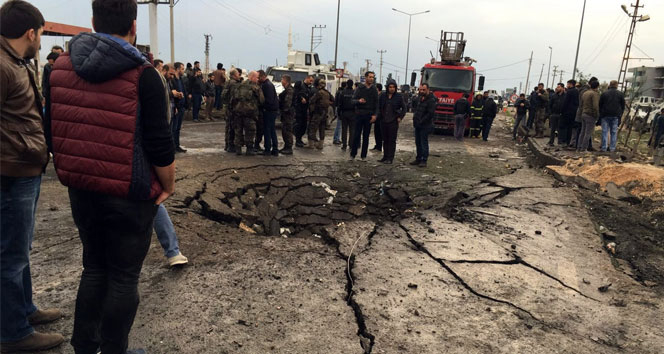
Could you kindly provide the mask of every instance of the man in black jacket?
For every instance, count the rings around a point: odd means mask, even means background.
[[[355,118],[354,106],[352,102],[354,92],[352,80],[347,80],[344,87],[339,93],[336,98],[338,99],[337,106],[338,116],[342,123],[342,130],[341,134],[342,150],[346,151],[348,144],[352,145],[352,141],[354,137],[355,127]]]
[[[433,120],[437,101],[434,95],[430,91],[428,83],[422,83],[418,91],[419,95],[415,100],[417,105],[414,107],[413,124],[415,131],[415,135],[417,154],[415,160],[409,164],[412,165],[422,167],[426,167],[429,154],[428,136],[434,129]]]
[[[279,152],[276,131],[276,119],[279,112],[279,100],[274,86],[270,80],[268,80],[266,72],[259,69],[258,74],[260,84],[264,97],[264,103],[262,108],[264,143],[264,150],[263,154],[267,156],[269,155],[278,156]]]
[[[559,125],[559,132],[558,145],[569,145],[572,135],[572,131],[579,104],[579,92],[576,86],[576,80],[569,80],[567,83],[567,89],[563,100],[561,118]]]
[[[387,83],[387,87],[386,92],[381,93],[379,97],[379,106],[376,127],[381,130],[382,135],[384,157],[378,162],[383,162],[391,165],[395,155],[396,147],[396,143],[398,132],[398,127],[406,112],[406,108],[404,100],[401,94],[397,92],[397,82],[391,79]]]
[[[527,125],[525,124],[526,120],[526,115],[529,109],[529,102],[530,101],[526,100],[525,94],[521,93],[514,105],[516,108],[516,118],[513,129],[513,140],[516,140],[518,129],[521,124],[526,125],[524,130],[528,131]]]
[[[294,88],[294,101],[293,105],[295,109],[295,122],[294,131],[296,139],[295,145],[298,147],[304,147],[304,143],[302,139],[306,132],[308,123],[309,98],[314,95],[312,86],[314,79],[312,75],[308,75],[303,82],[296,82]]]
[[[487,90],[484,93],[484,99],[485,99],[484,103],[482,117],[483,115],[483,122],[482,137],[483,141],[487,141],[493,121],[496,115],[497,111],[497,106],[493,98],[489,97]]]
[[[622,117],[625,107],[625,101],[624,94],[620,91],[617,90],[618,82],[615,80],[611,80],[608,90],[601,94],[599,102],[601,124],[602,130],[601,151],[607,151],[607,141],[610,133],[611,137],[610,146],[610,151],[614,152],[616,148],[618,126]]]
[[[468,101],[469,93],[464,93],[462,98],[456,101],[454,105],[455,129],[455,137],[458,141],[462,141],[464,133],[466,119],[470,116],[471,112],[470,104]]]
[[[375,122],[376,118],[378,102],[378,92],[374,84],[375,74],[371,71],[365,72],[365,83],[356,89],[353,96],[353,102],[355,105],[356,118],[354,135],[350,153],[351,159],[355,158],[361,142],[362,145],[361,156],[363,160],[367,157],[371,124]]]
[[[192,113],[194,122],[199,122],[199,114],[202,102],[203,95],[205,92],[205,84],[202,79],[202,71],[198,68],[193,68],[193,76],[188,78],[189,82],[189,97],[192,102]]]
[[[538,87],[536,86],[531,93],[529,97],[529,109],[527,123],[527,127],[529,130],[533,128],[533,125],[535,121],[537,110],[538,101],[537,103],[538,91]]]
[[[558,132],[558,141],[560,146],[561,135],[560,134],[559,125],[562,114],[563,105],[565,94],[564,90],[564,86],[562,83],[558,83],[554,93],[551,97],[549,101],[549,107],[550,117],[549,121],[550,125],[550,138],[548,144],[549,146],[553,146],[556,135],[556,132]]]

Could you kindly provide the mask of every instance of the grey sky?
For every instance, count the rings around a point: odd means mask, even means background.
[[[429,51],[434,51],[436,44],[424,37],[439,38],[441,29],[464,32],[467,40],[466,55],[476,59],[478,72],[487,75],[487,87],[500,90],[525,84],[528,56],[534,51],[530,82],[538,81],[544,63],[542,81],[546,82],[549,46],[553,47],[552,71],[555,64],[565,71],[565,79],[571,78],[583,0],[508,0],[449,1],[445,0],[341,0],[341,13],[339,43],[339,66],[344,61],[349,62],[349,69],[356,73],[366,58],[372,61],[372,70],[378,72],[379,49],[385,50],[383,72],[384,78],[389,73],[398,74],[402,82],[406,58],[408,16],[392,11],[393,7],[406,12],[432,11],[413,17],[409,66],[409,71],[417,70],[430,59]],[[295,49],[309,50],[311,27],[315,24],[327,25],[323,32],[323,43],[316,49],[324,62],[333,61],[337,1],[331,0],[296,0],[280,1],[258,0],[180,0],[175,9],[175,39],[176,59],[183,62],[204,61],[204,33],[212,33],[211,52],[211,66],[222,61],[227,68],[234,64],[251,69],[285,62],[288,27],[292,24]],[[579,69],[605,80],[617,78],[629,26],[629,18],[619,7],[630,0],[588,0],[579,60]],[[639,49],[633,48],[631,57],[645,57],[644,51],[656,61],[631,61],[630,67],[640,65],[663,65],[664,53],[664,0],[644,0],[645,7],[639,12],[651,15],[652,20],[638,24],[634,43]],[[32,0],[48,21],[90,27],[91,15],[90,0]],[[168,5],[159,5],[159,58],[169,60]],[[140,5],[138,19],[138,40],[142,45],[149,42],[147,5]],[[62,44],[62,39],[45,38],[43,46],[48,49],[52,43]],[[522,63],[495,70],[486,70],[518,62]]]

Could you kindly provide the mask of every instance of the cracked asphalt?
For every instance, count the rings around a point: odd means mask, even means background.
[[[504,117],[499,115],[489,142],[467,139],[461,144],[448,135],[430,136],[430,165],[424,169],[408,166],[415,153],[409,117],[402,124],[394,166],[376,163],[381,156],[370,153],[367,162],[351,161],[331,141],[331,130],[323,152],[298,149],[292,157],[246,157],[222,152],[224,123],[184,124],[182,140],[189,152],[177,156],[177,192],[166,204],[177,231],[182,252],[191,260],[188,266],[175,269],[167,267],[160,245],[154,237],[140,280],[141,303],[130,337],[130,347],[145,347],[149,353],[659,353],[664,352],[663,303],[660,287],[648,287],[605,250],[594,220],[578,192],[534,168],[524,147],[512,144]],[[75,297],[81,270],[81,247],[71,216],[66,188],[59,184],[51,165],[42,185],[32,256],[34,298],[39,307],[60,306],[67,315],[60,321],[37,330],[55,330],[71,337]],[[69,344],[46,353],[73,353]],[[609,285],[604,293],[597,288]]]

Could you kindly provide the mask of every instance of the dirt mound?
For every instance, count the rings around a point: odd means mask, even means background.
[[[664,199],[664,169],[659,167],[648,165],[633,163],[618,163],[606,157],[592,157],[575,160],[570,160],[563,166],[547,166],[551,169],[565,176],[577,175],[582,177],[591,182],[597,183],[602,189],[606,189],[607,183],[612,182],[618,186],[623,188],[631,194],[640,198],[649,198],[655,200],[659,200]]]

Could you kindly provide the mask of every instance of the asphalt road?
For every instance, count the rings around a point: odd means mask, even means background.
[[[530,165],[526,148],[512,144],[503,116],[498,116],[489,143],[472,138],[458,143],[449,134],[430,137],[431,155],[427,169],[407,165],[415,157],[410,117],[403,121],[394,165],[377,164],[380,155],[371,152],[366,162],[352,161],[332,142],[330,130],[324,151],[297,149],[294,156],[248,157],[223,153],[223,123],[185,123],[182,140],[189,152],[177,155],[177,193],[166,203],[180,239],[180,248],[191,262],[183,268],[169,269],[156,237],[145,262],[139,287],[141,302],[130,338],[130,348],[141,347],[152,353],[659,353],[664,352],[663,301],[657,291],[638,282],[605,251],[590,214],[576,192]],[[71,216],[66,189],[58,183],[51,166],[43,183],[32,255],[34,298],[39,307],[62,307],[66,318],[37,330],[56,330],[71,337],[75,297],[81,270],[81,247]],[[73,353],[70,344],[46,353]],[[610,284],[606,292],[597,289]]]

